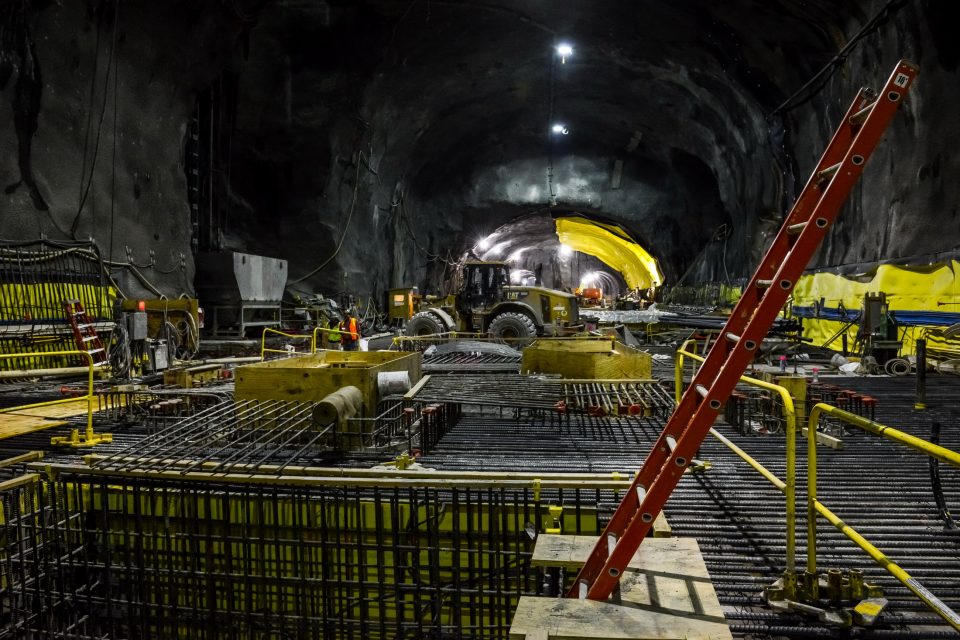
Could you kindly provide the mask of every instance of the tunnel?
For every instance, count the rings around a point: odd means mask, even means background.
[[[960,474],[960,151],[960,52],[953,0],[0,0],[0,638],[271,640],[444,640],[950,638],[960,632]]]

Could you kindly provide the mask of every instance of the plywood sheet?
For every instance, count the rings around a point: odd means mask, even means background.
[[[725,640],[732,638],[697,543],[692,538],[650,538],[645,540],[621,578],[621,604],[561,598],[522,597],[518,606],[510,632],[512,638],[525,638],[535,632],[545,632],[550,640],[591,640],[632,638],[644,640],[686,639]],[[593,536],[540,535],[531,560],[534,565],[579,568],[586,560],[596,540]]]

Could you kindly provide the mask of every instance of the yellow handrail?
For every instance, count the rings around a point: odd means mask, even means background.
[[[396,345],[402,342],[422,341],[427,342],[441,342],[445,340],[464,338],[479,341],[506,342],[518,342],[530,340],[595,340],[616,342],[617,335],[555,336],[535,336],[531,338],[518,337],[514,338],[501,338],[493,337],[485,333],[449,331],[444,333],[419,335],[414,336],[400,335],[393,338],[392,344]]]
[[[746,376],[741,376],[740,380],[747,384],[768,390],[779,395],[782,401],[785,420],[786,446],[786,479],[782,482],[761,464],[712,428],[710,432],[785,494],[786,502],[785,514],[786,522],[786,571],[791,573],[795,571],[796,525],[796,508],[795,501],[796,479],[796,412],[793,399],[788,390],[782,386]],[[682,396],[683,387],[684,355],[702,363],[706,359],[687,350],[691,339],[684,342],[676,353],[675,376],[675,395],[678,406]]]
[[[269,352],[272,353],[279,353],[288,354],[289,352],[284,349],[277,349],[267,348],[265,344],[266,338],[268,333],[291,339],[308,339],[310,342],[310,353],[316,352],[316,331],[312,335],[304,334],[291,334],[270,328],[265,328],[261,336],[261,361],[265,361],[265,354]]]
[[[5,354],[0,354],[0,359],[55,357],[56,356],[82,356],[87,360],[88,374],[88,390],[86,395],[81,398],[67,398],[4,408],[0,409],[0,413],[8,413],[41,407],[66,403],[81,400],[87,400],[87,416],[86,435],[91,441],[95,438],[93,430],[93,401],[95,397],[94,390],[94,374],[95,366],[92,355],[86,351],[74,350],[64,350],[60,351]]]
[[[903,444],[944,462],[960,467],[960,455],[953,451],[824,403],[817,403],[810,412],[807,431],[808,475],[807,500],[808,504],[807,559],[807,573],[814,576],[817,570],[816,517],[821,515],[868,554],[874,560],[956,630],[960,631],[960,617],[904,570],[817,500],[817,466],[816,433],[821,416],[827,414],[850,425]]]

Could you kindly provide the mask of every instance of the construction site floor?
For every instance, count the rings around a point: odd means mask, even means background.
[[[785,564],[785,505],[783,495],[715,438],[707,437],[698,457],[713,464],[707,473],[686,474],[663,510],[676,536],[696,538],[735,638],[801,637],[843,637],[847,632],[799,615],[774,613],[764,605],[761,590],[779,577]],[[956,611],[960,604],[960,533],[941,520],[931,484],[929,458],[902,446],[861,432],[850,431],[843,435],[844,450],[819,448],[819,499]],[[422,462],[438,469],[568,472],[631,472],[640,467],[649,448],[662,429],[663,419],[593,418],[558,429],[548,424],[526,424],[492,415],[466,416]],[[864,570],[867,580],[880,584],[891,603],[877,627],[856,630],[859,638],[954,638],[956,633],[828,522],[819,523],[819,567]],[[933,421],[940,422],[943,446],[960,451],[960,377],[932,376],[928,379],[926,411],[913,411],[913,379],[880,377],[835,379],[830,382],[878,398],[875,420],[927,439]],[[785,476],[785,448],[783,435],[743,436],[722,422],[716,427],[781,478]],[[805,563],[805,511],[806,463],[805,446],[798,446],[797,487],[798,566]],[[940,465],[946,504],[960,512],[960,472]]]

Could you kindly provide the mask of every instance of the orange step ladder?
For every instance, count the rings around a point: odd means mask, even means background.
[[[901,59],[879,95],[863,88],[858,92],[812,174],[731,315],[634,480],[566,596],[604,601],[613,593],[622,574],[689,465],[728,397],[752,360],[755,351],[783,307],[799,277],[821,243],[914,80],[918,68]]]
[[[71,327],[78,350],[86,352],[91,356],[94,366],[101,366],[108,363],[109,358],[102,341],[95,329],[94,323],[86,312],[82,303],[78,300],[67,300],[63,302],[63,307],[68,323]]]

